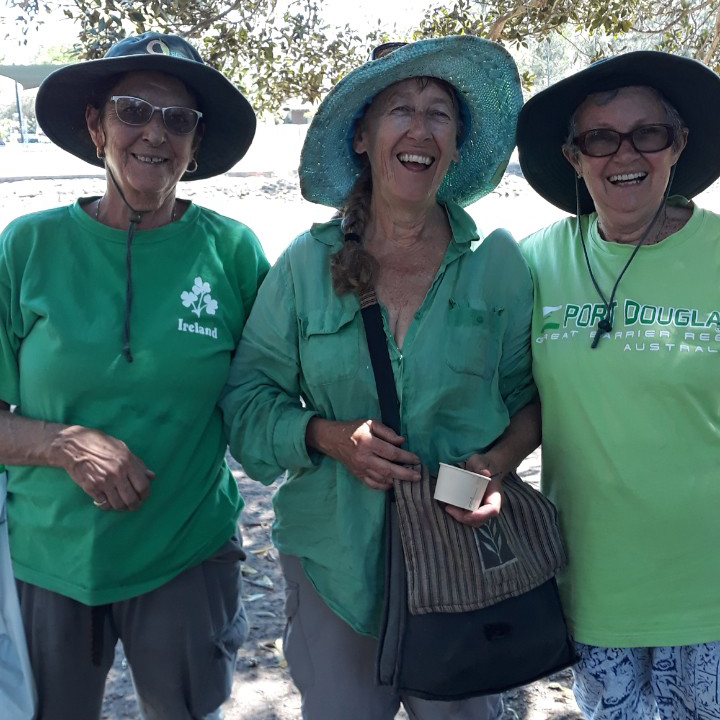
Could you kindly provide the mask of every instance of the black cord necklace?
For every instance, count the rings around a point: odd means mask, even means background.
[[[580,200],[577,174],[575,178],[576,194],[576,219],[586,264],[593,284],[605,307],[605,311],[597,326],[596,332],[591,344],[591,349],[595,349],[598,345],[602,334],[612,332],[612,313],[614,300],[620,281],[638,252],[640,247],[644,244],[666,204],[675,171],[675,166],[673,166],[668,184],[660,204],[647,228],[637,243],[614,283],[609,300],[605,296],[598,283],[592,269],[582,227],[580,211]]]

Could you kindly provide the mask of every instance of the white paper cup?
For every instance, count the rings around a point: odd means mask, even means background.
[[[451,465],[441,462],[434,495],[434,499],[459,507],[473,511],[478,509],[480,505],[489,481],[488,477]]]

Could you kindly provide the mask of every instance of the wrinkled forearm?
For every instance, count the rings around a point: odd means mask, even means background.
[[[305,438],[307,448],[321,453],[335,459],[339,459],[339,453],[337,449],[338,442],[342,440],[345,436],[340,429],[340,423],[334,422],[315,416],[308,421]]]
[[[534,450],[539,446],[542,438],[541,427],[541,414],[540,403],[532,402],[522,408],[511,417],[510,423],[503,433],[492,447],[484,454],[487,459],[491,461],[492,467],[503,472],[516,469],[521,462]]]
[[[63,439],[69,428],[65,425],[29,419],[10,411],[7,404],[0,400],[0,464],[13,465],[64,467],[65,454],[63,450]]]

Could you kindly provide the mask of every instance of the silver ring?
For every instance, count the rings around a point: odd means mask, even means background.
[[[107,504],[108,502],[107,498],[105,498],[101,501],[99,501],[95,499],[93,500],[93,504],[97,507],[101,507]]]

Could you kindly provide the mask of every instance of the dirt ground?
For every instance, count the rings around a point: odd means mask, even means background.
[[[272,545],[270,534],[272,522],[271,497],[274,489],[249,480],[237,463],[229,461],[247,504],[241,519],[247,559],[244,565],[244,598],[251,628],[249,637],[239,654],[232,697],[223,708],[226,720],[300,720],[300,700],[289,676],[282,652],[284,586],[276,551]],[[570,671],[564,671],[534,684],[506,693],[504,720],[581,720],[571,689]],[[102,720],[136,720],[137,710],[127,666],[120,647],[108,681]],[[541,453],[536,452],[523,463],[519,473],[529,482],[538,483]],[[401,709],[395,720],[407,720],[407,715]]]

